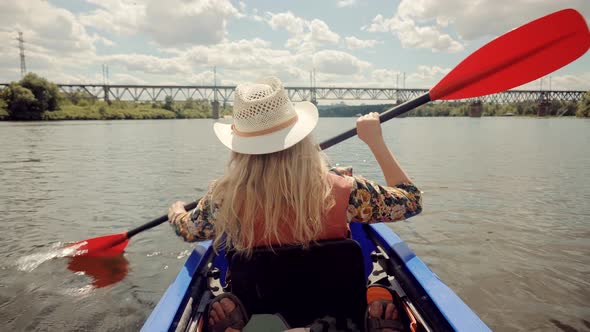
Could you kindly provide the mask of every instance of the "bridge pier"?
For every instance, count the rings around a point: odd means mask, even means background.
[[[536,115],[542,117],[548,115],[549,111],[550,101],[546,99],[544,99],[540,101],[538,110]]]
[[[109,95],[109,87],[106,85],[104,85],[103,88],[104,97],[104,101],[110,104]]]
[[[212,118],[215,119],[219,119],[219,108],[220,104],[219,101],[215,100],[211,102],[212,108]]]
[[[481,117],[483,112],[483,107],[482,102],[478,100],[473,102],[469,105],[469,116],[472,117]]]

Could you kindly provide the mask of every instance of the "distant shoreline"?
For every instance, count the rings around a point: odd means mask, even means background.
[[[13,122],[17,123],[36,122],[47,122],[70,121],[114,121],[137,120],[177,120],[194,119],[227,121],[232,119],[227,117],[223,118],[215,119],[211,117],[201,117],[197,116],[193,117],[187,117],[179,118],[172,115],[169,117],[137,117],[103,118],[78,117],[69,115],[66,117],[59,117],[53,116],[47,119],[31,120],[16,120],[0,117],[0,122]],[[482,118],[513,118],[517,119],[530,118],[537,118],[541,119],[548,118],[577,118],[586,119],[583,117],[578,117],[574,115],[565,115],[561,116],[551,115],[542,116],[534,115],[515,115],[511,116],[499,115],[484,115],[480,117],[472,117],[465,115],[447,116],[428,115],[430,116],[413,116],[399,117],[399,119],[406,118],[471,118],[475,119]],[[320,115],[320,118],[355,118],[358,116],[324,116]]]
[[[224,117],[232,114],[232,106],[225,103],[213,102],[207,99],[191,99],[175,101],[173,96],[167,95],[163,101],[144,101],[140,102],[113,100],[100,100],[88,92],[83,91],[67,92],[59,91],[58,86],[33,73],[28,73],[21,81],[10,83],[7,87],[0,89],[0,120],[38,121],[91,120],[190,119]],[[590,117],[590,91],[579,101],[544,100],[515,102],[502,104],[477,101],[460,102],[454,101],[428,103],[398,117],[455,117],[468,116],[472,117],[491,116],[559,116],[567,116]],[[355,117],[373,112],[381,113],[394,107],[394,104],[347,105],[343,104],[317,106],[321,117]]]
[[[84,99],[72,100],[63,98],[60,102],[59,109],[52,111],[46,111],[41,114],[40,118],[30,119],[36,121],[100,120],[143,120],[172,119],[213,119],[211,104],[206,100],[194,100],[175,102],[161,103],[122,101],[116,101],[109,103],[93,99]],[[542,106],[539,102],[525,102],[501,104],[482,103],[473,116],[473,104],[464,102],[429,103],[399,117],[524,117],[570,117],[574,116],[583,117],[589,116],[580,115],[581,103],[553,101]],[[395,106],[391,104],[380,104],[376,105],[322,105],[318,106],[320,117],[324,118],[335,117],[348,117],[353,118],[372,112],[380,113]],[[219,108],[219,118],[231,118],[232,110],[232,105],[226,105]],[[5,109],[0,108],[0,121],[13,121]],[[545,107],[544,113],[540,115],[540,107]],[[15,121],[28,121],[24,118]]]

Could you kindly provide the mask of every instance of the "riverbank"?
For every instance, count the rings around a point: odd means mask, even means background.
[[[61,102],[60,108],[54,111],[45,111],[39,120],[53,121],[74,120],[131,120],[154,119],[197,119],[212,118],[212,111],[210,103],[206,101],[194,101],[174,102],[169,105],[161,103],[139,103],[127,101],[117,101],[109,104],[103,101],[89,100],[82,100],[75,103],[66,100]],[[440,103],[422,106],[408,113],[406,117],[462,117],[469,116],[469,103]],[[319,106],[320,117],[355,117],[372,112],[382,112],[394,106],[389,104],[379,105],[355,105]],[[503,116],[526,117],[538,117],[537,109],[533,103],[523,102],[524,103],[499,105],[495,104],[482,104],[482,116]],[[544,117],[571,116],[588,117],[580,114],[577,103],[567,102],[554,102]],[[220,117],[232,114],[232,106],[227,105],[220,108]],[[10,120],[8,111],[0,106],[0,120]]]
[[[211,118],[212,111],[210,106],[203,103],[192,105],[186,102],[179,103],[175,103],[168,110],[160,103],[114,102],[110,104],[100,101],[89,102],[85,101],[76,104],[69,102],[64,102],[57,110],[44,112],[39,120],[53,121],[66,120],[130,120],[153,119],[188,119]],[[8,110],[0,108],[0,120],[10,120]],[[227,107],[220,107],[220,116],[227,114],[231,114],[231,108]]]
[[[209,118],[213,116],[213,112],[211,102],[205,99],[199,100],[188,99],[183,101],[175,101],[172,95],[165,96],[164,101],[101,101],[85,91],[66,92],[60,91],[57,85],[33,73],[29,73],[18,82],[12,82],[6,87],[0,90],[0,120],[37,121],[42,120],[107,120],[130,119],[144,119]],[[231,108],[224,104],[219,107],[219,116],[231,114]]]
[[[542,112],[539,112],[541,106],[539,102],[531,101],[526,101],[515,103],[496,104],[492,103],[483,103],[478,106],[475,106],[468,102],[436,102],[427,104],[419,107],[402,116],[413,117],[459,117],[470,116],[473,107],[479,107],[479,111],[482,116],[530,116],[535,117],[543,113],[543,116],[573,116],[586,117],[590,116],[590,94],[586,98],[580,102],[554,100],[545,104]],[[366,114],[372,112],[382,112],[396,106],[392,104],[362,105],[349,105],[341,104],[337,105],[323,105],[319,106],[321,117],[352,117]]]
[[[206,109],[181,109],[173,110],[165,109],[156,104],[147,104],[125,103],[120,102],[109,105],[106,103],[99,102],[94,105],[89,106],[69,105],[64,106],[59,110],[51,112],[45,112],[43,116],[43,120],[112,120],[135,119],[164,119],[187,118],[205,118],[209,117],[210,111]]]
[[[7,87],[0,90],[0,120],[93,120],[152,119],[178,119],[213,118],[212,104],[208,99],[175,101],[172,95],[165,96],[164,101],[101,101],[85,91],[79,91],[68,93],[59,90],[58,86],[33,73],[28,73],[20,82],[13,82]],[[567,116],[590,117],[590,90],[580,102],[552,100],[542,101],[525,101],[505,104],[460,102],[434,102],[419,107],[401,116],[416,117],[477,116]],[[319,105],[320,117],[354,117],[372,112],[382,112],[392,108],[394,104],[360,105],[347,105],[343,103],[334,105]],[[232,106],[223,103],[219,108],[219,117],[232,114]]]

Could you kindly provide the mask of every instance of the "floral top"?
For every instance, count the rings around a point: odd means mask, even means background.
[[[345,178],[351,182],[352,186],[347,213],[348,222],[358,222],[367,223],[400,221],[418,214],[422,211],[421,200],[421,191],[411,183],[400,184],[394,187],[382,186],[361,176],[352,176],[352,168],[331,168],[332,172]],[[212,239],[214,235],[214,220],[211,207],[211,196],[209,191],[198,203],[196,208],[189,212],[181,213],[173,215],[170,222],[176,233],[186,241],[191,242]]]

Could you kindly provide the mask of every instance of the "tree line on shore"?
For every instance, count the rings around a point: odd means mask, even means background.
[[[167,96],[163,102],[103,101],[98,99],[86,92],[78,91],[71,93],[60,92],[57,85],[33,73],[29,73],[18,82],[11,82],[8,86],[0,91],[0,120],[7,120],[106,120],[129,119],[162,119],[195,118],[210,118],[212,113],[211,103],[206,100],[196,100],[174,101],[171,96]],[[231,107],[223,104],[220,108],[220,115],[231,114]]]
[[[29,73],[18,82],[13,82],[7,87],[0,90],[0,120],[99,120],[122,119],[164,119],[187,118],[210,118],[212,114],[211,103],[207,100],[195,100],[175,101],[168,95],[163,102],[102,101],[85,92],[64,93],[59,91],[57,85],[33,73]],[[436,102],[424,105],[408,113],[407,116],[427,117],[432,116],[469,116],[470,103],[452,102]],[[507,115],[524,116],[533,116],[538,114],[539,102],[529,101],[524,102],[500,104],[482,103],[482,116],[503,116]],[[569,116],[590,117],[590,90],[580,102],[562,101],[553,100],[547,105],[546,116]],[[393,106],[392,104],[366,105],[340,105],[320,106],[320,117],[351,117],[372,112],[381,112]],[[223,105],[220,109],[220,116],[231,114],[231,106]]]
[[[471,104],[466,102],[435,102],[423,105],[407,113],[405,116],[412,117],[443,117],[470,116]],[[540,106],[538,101],[525,101],[521,102],[500,104],[492,103],[482,103],[482,116],[537,116]],[[552,100],[548,103],[545,115],[550,116],[567,116],[590,117],[590,91],[588,91],[581,102]],[[372,112],[382,112],[396,105],[391,104],[361,105],[351,106],[353,105],[338,104],[340,105],[320,106],[321,116],[326,117],[346,117],[362,115]]]

